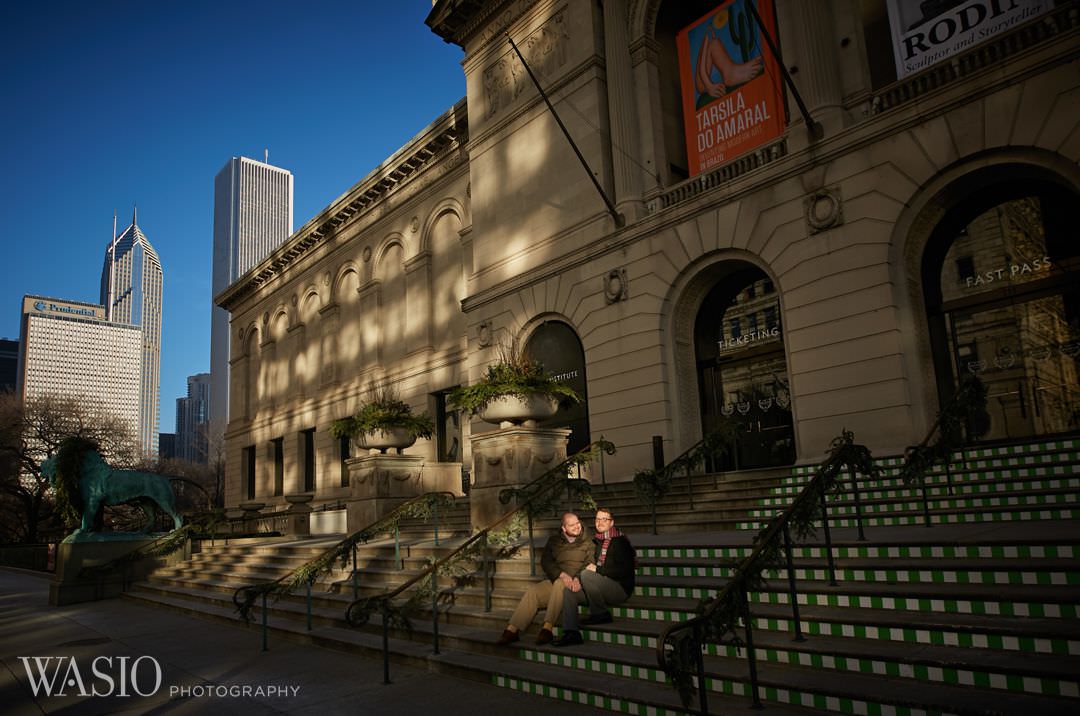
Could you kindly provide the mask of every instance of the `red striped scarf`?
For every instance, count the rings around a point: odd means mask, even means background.
[[[600,553],[598,560],[597,566],[603,566],[610,543],[612,539],[621,535],[621,533],[616,527],[612,526],[607,532],[599,532],[595,534],[595,539],[602,541]]]

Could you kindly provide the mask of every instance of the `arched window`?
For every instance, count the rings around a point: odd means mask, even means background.
[[[539,427],[569,427],[572,431],[568,445],[568,453],[576,452],[590,443],[587,386],[583,346],[575,331],[566,323],[559,321],[547,321],[537,328],[527,340],[525,352],[538,362],[559,381],[574,389],[583,399],[578,405],[563,400],[556,415],[549,419],[539,422]]]
[[[983,440],[1004,439],[1073,431],[1080,427],[1080,389],[1077,382],[1080,357],[1080,253],[1069,211],[1080,198],[1057,185],[1039,181],[1004,181],[973,193],[950,210],[934,230],[923,257],[922,273],[937,381],[941,400],[947,400],[961,374],[976,373],[988,387],[990,424]]]
[[[778,298],[773,283],[761,269],[745,262],[730,262],[729,271],[708,293],[697,315],[694,333],[703,434],[710,434],[725,419],[737,420],[741,429],[740,440],[716,468],[739,469],[793,464],[796,457],[790,392]]]

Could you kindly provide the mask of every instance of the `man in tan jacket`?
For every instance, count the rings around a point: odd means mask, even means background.
[[[553,636],[552,627],[562,610],[564,588],[573,592],[581,591],[581,584],[578,576],[594,559],[594,549],[592,541],[582,537],[582,525],[576,513],[563,513],[560,533],[552,536],[545,545],[541,560],[541,566],[547,578],[532,585],[523,596],[503,633],[495,643],[501,647],[520,640],[520,633],[527,629],[539,609],[546,606],[543,625],[535,642],[539,645],[551,643]]]

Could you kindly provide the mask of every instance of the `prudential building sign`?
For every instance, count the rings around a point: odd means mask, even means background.
[[[95,320],[105,320],[104,307],[71,303],[36,297],[27,297],[24,301],[23,313],[62,316]]]

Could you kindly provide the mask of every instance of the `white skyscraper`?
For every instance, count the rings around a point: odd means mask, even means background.
[[[117,417],[129,425],[133,437],[139,434],[141,416],[143,336],[140,327],[107,321],[105,308],[100,305],[36,296],[25,296],[23,300],[18,375],[18,390],[24,401],[44,396],[54,396],[79,399],[91,415],[97,413]]]
[[[162,266],[156,252],[137,224],[137,214],[133,212],[132,224],[106,246],[101,282],[101,302],[105,307],[107,321],[136,325],[142,329],[142,369],[139,441],[142,450],[148,455],[157,453],[163,282]]]
[[[285,242],[293,230],[293,177],[289,171],[244,157],[232,157],[215,177],[212,291],[215,297]],[[214,305],[212,309],[210,413],[213,437],[222,435],[228,420],[230,336],[228,312]]]

